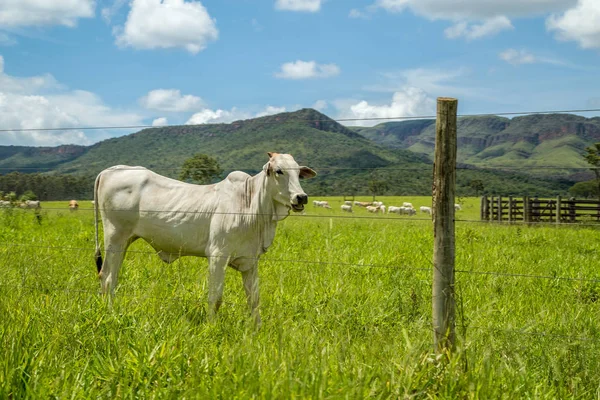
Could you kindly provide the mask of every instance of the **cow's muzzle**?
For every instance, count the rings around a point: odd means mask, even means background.
[[[308,203],[308,196],[305,194],[299,194],[294,197],[296,201],[292,203],[292,208],[295,212],[299,212],[304,210],[304,205]]]

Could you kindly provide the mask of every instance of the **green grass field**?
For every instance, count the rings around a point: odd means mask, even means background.
[[[274,244],[260,261],[262,327],[256,331],[248,315],[239,272],[228,270],[223,305],[214,324],[207,321],[207,260],[188,256],[170,265],[162,263],[149,246],[140,240],[131,247],[124,264],[112,309],[100,297],[95,265],[93,216],[89,201],[81,201],[81,210],[70,214],[66,202],[44,203],[41,224],[27,210],[0,210],[0,398],[130,398],[187,399],[286,398],[507,398],[598,398],[600,394],[600,229],[593,227],[515,226],[459,221],[456,229],[457,351],[449,362],[440,362],[432,352],[431,310],[432,254],[432,222],[425,216],[372,215],[359,208],[351,215],[340,212],[341,198],[318,198],[331,202],[332,210],[313,208],[311,198],[305,215],[290,217],[279,224]],[[465,199],[456,219],[469,221],[478,219],[478,199]],[[416,207],[431,204],[428,197],[383,198],[387,206],[409,201]]]

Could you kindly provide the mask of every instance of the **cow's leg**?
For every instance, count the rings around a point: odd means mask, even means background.
[[[221,254],[212,256],[209,260],[209,276],[208,283],[209,287],[208,306],[208,311],[209,319],[213,320],[222,303],[222,299],[224,286],[225,270],[228,263],[228,257]]]
[[[259,307],[259,290],[258,267],[257,263],[253,263],[253,265],[248,269],[241,272],[244,287],[247,299],[247,301],[251,314],[254,319],[257,326],[260,326],[261,322]]]
[[[120,233],[110,233],[105,236],[105,259],[100,272],[99,277],[101,281],[101,289],[103,294],[107,294],[114,295],[114,291],[118,282],[118,274],[125,256],[128,246],[136,239]]]

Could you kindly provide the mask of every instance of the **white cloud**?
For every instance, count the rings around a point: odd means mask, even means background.
[[[5,27],[42,26],[61,25],[74,28],[79,18],[88,18],[94,16],[95,0],[63,0],[59,1],[41,0],[4,0],[0,2],[0,26]]]
[[[286,111],[285,107],[266,106],[264,110],[254,113],[239,110],[235,107],[228,111],[220,109],[214,110],[208,109],[204,109],[192,115],[185,124],[192,125],[212,123],[227,123],[239,120],[254,118],[281,113]]]
[[[365,8],[367,12],[373,13],[378,9],[383,9],[391,13],[397,13],[409,10],[416,14],[431,20],[445,20],[455,23],[445,30],[445,36],[452,39],[462,37],[471,40],[496,34],[504,30],[513,28],[510,18],[540,16],[555,12],[564,11],[576,5],[578,0],[460,0],[377,0],[372,5]],[[597,2],[597,0],[579,0],[582,1]]]
[[[584,70],[587,68],[581,65],[576,65],[566,61],[555,58],[533,54],[525,49],[518,50],[510,48],[498,54],[500,59],[514,66],[525,64],[542,63],[556,65],[573,69]]]
[[[127,2],[129,0],[113,0],[112,6],[108,7],[102,8],[101,13],[102,17],[105,21],[106,23],[110,23],[112,19]]]
[[[417,68],[412,69],[389,72],[381,74],[382,82],[377,84],[366,86],[364,89],[369,91],[395,93],[393,92],[402,91],[407,87],[414,87],[419,88],[432,95],[437,96],[472,97],[478,95],[479,88],[473,88],[463,79],[468,75],[469,70],[465,68],[450,69],[444,70],[439,69]]]
[[[376,0],[375,6],[385,9],[390,12],[400,12],[404,10],[411,2],[411,0]]]
[[[167,118],[163,117],[153,119],[152,126],[163,126],[168,125],[168,121]]]
[[[312,106],[312,108],[316,110],[321,111],[325,110],[328,106],[328,103],[324,100],[317,100]]]
[[[365,12],[361,11],[357,9],[351,9],[348,16],[350,18],[357,18],[368,19],[369,17],[369,15]]]
[[[256,113],[254,117],[261,117],[285,112],[286,111],[286,107],[281,107],[267,106],[263,111]]]
[[[542,15],[553,12],[565,10],[576,4],[578,0],[463,0],[459,1],[453,0],[377,0],[374,5],[377,8],[381,8],[391,12],[400,12],[408,8],[417,14],[433,20],[472,21],[480,21],[504,15],[509,18]]]
[[[298,79],[321,78],[333,77],[339,75],[340,69],[336,64],[318,64],[314,61],[305,61],[297,60],[299,61],[285,63],[281,65],[281,70],[275,74],[276,77],[284,79]]]
[[[321,6],[322,0],[276,0],[275,4],[275,8],[279,10],[294,11],[312,12],[316,12],[320,10]]]
[[[0,125],[8,129],[20,129],[73,128],[95,126],[111,126],[138,125],[142,123],[143,117],[133,112],[119,110],[109,107],[95,93],[79,90],[70,90],[60,84],[50,75],[17,78],[6,74],[3,70],[4,59],[0,56]],[[108,131],[87,131],[75,129],[76,130],[50,131],[12,131],[0,135],[0,145],[55,145],[68,143],[87,144],[109,135]]]
[[[427,94],[424,90],[414,87],[406,87],[401,90],[394,93],[391,102],[392,103],[375,105],[363,100],[353,104],[349,104],[346,102],[338,102],[337,107],[340,112],[339,119],[370,118],[390,118],[416,116],[430,116],[435,114],[435,100]],[[348,125],[363,126],[371,126],[383,122],[380,120],[373,120],[369,121],[350,121],[344,122]]]
[[[180,91],[175,89],[157,89],[151,91],[140,99],[140,102],[145,108],[150,109],[171,112],[178,112],[193,111],[199,109],[204,103],[200,97],[191,95],[184,95],[182,96]]]
[[[212,19],[203,5],[198,1],[187,2],[183,0],[131,0],[131,9],[124,27],[119,27],[114,31],[117,37],[116,41],[119,46],[141,49],[172,48],[184,48],[194,55],[204,49],[209,41],[218,39],[218,31],[216,27],[216,20]]]
[[[510,64],[514,65],[525,64],[531,64],[536,62],[537,60],[535,56],[529,52],[525,50],[517,50],[512,48],[504,51],[499,54],[499,58],[505,61]]]
[[[454,39],[462,37],[466,38],[468,40],[472,40],[482,38],[482,37],[495,35],[503,30],[514,29],[509,19],[504,16],[499,16],[484,20],[481,24],[470,24],[464,21],[456,23],[456,24],[448,28],[444,31],[447,38]]]
[[[256,18],[252,18],[251,23],[252,27],[256,32],[260,32],[264,30],[264,26],[261,24],[259,22]]]
[[[576,41],[583,49],[592,48],[600,48],[600,1],[596,0],[579,0],[576,6],[568,10],[561,15],[553,15],[547,19],[546,25],[548,30],[556,32],[557,39],[567,41]]]
[[[0,46],[11,46],[17,44],[17,41],[12,37],[6,34],[7,33],[0,32]]]

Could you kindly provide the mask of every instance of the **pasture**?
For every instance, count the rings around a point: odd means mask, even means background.
[[[99,287],[94,260],[93,215],[89,201],[80,201],[80,210],[70,213],[66,202],[43,203],[41,225],[29,210],[0,210],[0,398],[437,398],[596,398],[600,396],[600,231],[598,227],[500,225],[457,221],[457,352],[449,363],[439,362],[432,353],[431,304],[432,223],[427,216],[374,215],[356,207],[353,215],[340,211],[341,198],[312,197],[304,215],[293,215],[279,224],[275,242],[260,262],[262,328],[256,331],[248,315],[239,272],[227,270],[224,303],[214,324],[206,320],[207,292],[207,260],[187,256],[172,264],[163,264],[146,243],[138,240],[127,253],[112,309],[98,295]],[[479,199],[465,199],[456,219],[478,220]],[[388,206],[410,201],[416,208],[432,203],[430,197],[381,198]],[[332,210],[312,207],[313,199],[328,200]]]

